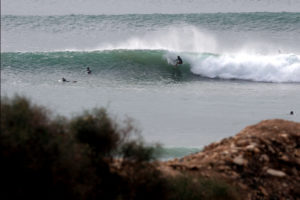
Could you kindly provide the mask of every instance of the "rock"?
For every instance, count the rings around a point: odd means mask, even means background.
[[[300,158],[300,149],[296,149],[294,155],[295,153],[295,156]]]
[[[292,171],[294,176],[298,176],[299,175],[298,171],[295,167],[291,169],[293,170]]]
[[[260,149],[255,147],[253,151],[257,154],[260,153]]]
[[[260,156],[259,161],[264,162],[269,162],[270,159],[269,158],[266,154],[264,154]]]
[[[272,153],[276,153],[276,152],[273,147],[270,146],[272,145],[268,145],[268,150]]]
[[[247,189],[248,189],[247,185],[246,185],[242,183],[238,183],[238,186],[241,188],[246,190]]]
[[[288,134],[284,133],[282,134],[279,135],[279,136],[284,138],[288,138]]]
[[[249,144],[247,147],[246,145],[246,149],[252,151],[250,150],[254,150],[254,148],[258,145],[256,143],[253,143]]]
[[[288,156],[287,155],[283,155],[280,157],[280,161],[281,160],[288,162],[289,160]]]
[[[287,175],[283,172],[278,170],[277,170],[269,168],[269,170],[268,168],[266,172],[270,175],[278,177],[283,177]]]
[[[225,156],[228,155],[229,152],[226,150],[221,153],[221,154]]]
[[[249,140],[245,139],[241,139],[243,140],[238,140],[236,143],[237,146],[239,147],[249,145]]]
[[[234,171],[227,171],[227,174],[230,175],[231,178],[236,179],[240,177],[240,175]]]
[[[283,187],[288,187],[288,183],[287,185],[284,181],[282,184]]]
[[[261,199],[285,199],[296,200],[300,194],[300,164],[300,123],[277,119],[273,120],[266,120],[252,126],[249,126],[233,137],[224,139],[220,142],[208,145],[200,152],[193,155],[189,155],[180,163],[178,158],[166,164],[171,169],[175,171],[180,171],[181,174],[189,173],[193,176],[199,175],[210,178],[220,178],[227,181],[240,190],[243,195],[242,199],[248,200]]]
[[[234,143],[231,143],[230,146],[231,149],[235,149],[236,147]]]
[[[263,196],[268,196],[268,194],[265,188],[261,186],[259,186],[260,191],[265,195]]]
[[[300,158],[295,158],[295,163],[300,166]]]
[[[233,159],[233,163],[234,163],[241,166],[244,165],[248,164],[247,163],[247,160],[244,159],[242,155],[240,155],[238,156]]]
[[[224,167],[224,165],[220,165],[218,168],[219,171],[225,171],[231,169],[229,167],[225,165]]]

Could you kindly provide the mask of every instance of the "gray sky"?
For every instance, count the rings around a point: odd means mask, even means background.
[[[94,15],[103,14],[139,14],[162,13],[170,14],[179,13],[200,13],[223,12],[300,12],[300,0],[1,0],[1,11],[2,15],[57,15],[80,14]]]

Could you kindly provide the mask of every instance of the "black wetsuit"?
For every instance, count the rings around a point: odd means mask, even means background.
[[[177,64],[183,64],[183,62],[180,56],[178,56],[177,60]]]

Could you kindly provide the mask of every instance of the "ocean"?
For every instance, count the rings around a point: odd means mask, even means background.
[[[130,117],[148,144],[161,143],[165,150],[165,158],[179,157],[199,150],[210,143],[236,134],[245,127],[266,119],[277,118],[300,122],[300,0],[272,0],[260,1],[246,0],[242,1],[228,0],[183,0],[146,0],[108,1],[54,0],[45,2],[41,0],[3,0],[1,8],[1,96],[24,95],[37,104],[46,106],[56,114],[71,117],[96,107],[105,107],[118,122]],[[178,55],[183,59],[183,65],[173,66]],[[92,74],[85,73],[87,66],[92,70]],[[71,82],[61,82],[62,76]]]

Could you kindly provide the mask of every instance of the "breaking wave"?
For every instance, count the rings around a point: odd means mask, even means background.
[[[203,78],[231,79],[255,81],[270,82],[300,82],[300,56],[293,54],[263,55],[235,54],[218,54],[206,53],[176,52],[161,50],[120,50],[93,51],[89,52],[43,52],[21,53],[2,53],[2,69],[11,68],[20,70],[24,72],[29,71],[39,72],[68,71],[75,73],[80,73],[87,66],[92,68],[96,75],[105,73],[114,76],[120,76],[124,79],[135,79],[142,80],[143,78],[154,81],[158,78],[166,78],[175,70],[180,71],[185,78],[184,81],[194,80],[197,76]],[[178,54],[182,57],[184,64],[174,69],[174,61]]]

